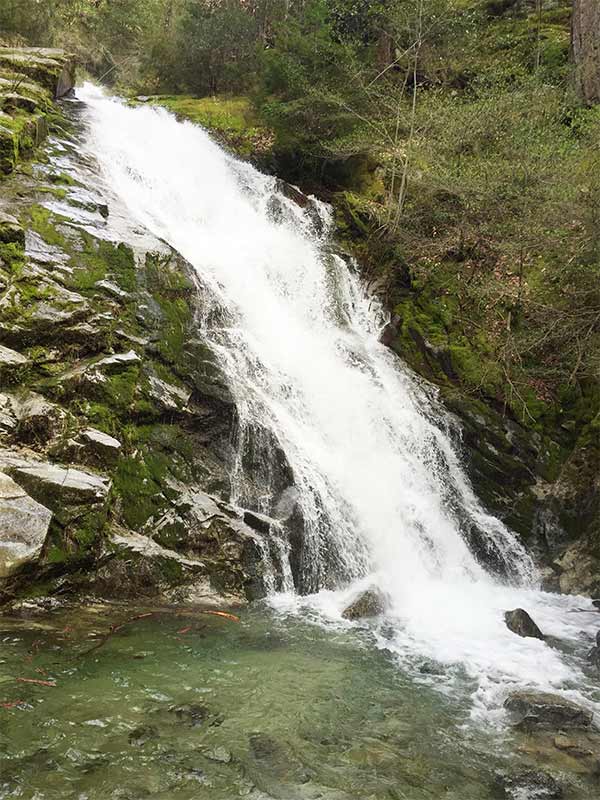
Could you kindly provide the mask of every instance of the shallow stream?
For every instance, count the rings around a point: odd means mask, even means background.
[[[313,624],[312,620],[258,606],[241,613],[239,621],[191,609],[149,610],[115,606],[99,606],[1,620],[2,655],[0,666],[1,759],[0,798],[103,800],[107,798],[205,798],[227,800],[237,797],[285,800],[371,800],[443,798],[478,800],[494,796],[494,773],[498,770],[512,772],[528,766],[527,754],[518,753],[519,740],[506,729],[470,722],[472,681],[457,673],[448,692],[446,671],[427,661],[412,669],[402,668],[391,653],[375,646],[368,627]],[[572,773],[566,775],[571,799],[593,798],[594,787]]]

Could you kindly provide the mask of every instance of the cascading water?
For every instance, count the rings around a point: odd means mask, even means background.
[[[488,704],[508,682],[572,690],[584,681],[575,663],[541,641],[520,639],[505,628],[502,611],[523,604],[549,634],[584,645],[579,619],[567,611],[589,601],[548,595],[535,589],[533,563],[514,535],[480,506],[462,469],[443,412],[420,382],[377,340],[383,321],[379,307],[366,293],[352,267],[330,250],[327,209],[320,205],[318,221],[279,191],[277,182],[226,154],[203,130],[152,107],[130,108],[89,85],[78,93],[87,105],[88,147],[101,166],[107,182],[139,223],[166,241],[193,264],[214,303],[199,322],[220,359],[236,401],[240,419],[238,464],[234,466],[236,502],[253,502],[257,509],[274,515],[284,487],[275,492],[268,473],[250,476],[245,454],[260,436],[275,461],[282,452],[290,467],[304,528],[301,558],[296,577],[302,590],[313,594],[304,600],[285,595],[272,601],[287,609],[303,604],[335,617],[358,588],[374,581],[391,599],[384,644],[405,659],[424,655],[441,662],[459,664],[479,681],[479,708]],[[510,577],[508,581],[491,577],[466,544],[474,530],[481,550]]]

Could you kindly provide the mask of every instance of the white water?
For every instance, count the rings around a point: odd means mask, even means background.
[[[459,664],[478,681],[475,710],[497,705],[509,684],[568,689],[583,684],[576,660],[539,641],[515,637],[503,624],[504,609],[525,606],[545,632],[582,651],[591,637],[580,628],[592,615],[568,613],[571,608],[589,606],[589,601],[538,592],[531,560],[510,531],[481,508],[464,474],[447,429],[447,421],[427,390],[377,339],[383,320],[378,305],[369,299],[350,266],[327,250],[327,234],[316,235],[311,217],[277,192],[275,181],[227,155],[203,130],[150,107],[129,108],[88,85],[79,94],[88,106],[89,148],[98,160],[108,184],[137,221],[170,244],[195,266],[207,296],[207,312],[200,321],[228,376],[241,415],[240,450],[262,431],[278,441],[293,471],[306,528],[306,544],[301,567],[303,586],[318,591],[303,599],[287,593],[272,601],[286,610],[310,607],[335,619],[361,586],[374,582],[390,596],[389,633],[380,641],[406,661],[423,656],[448,664]],[[238,500],[247,500],[253,485],[260,510],[275,513],[268,468],[246,480],[240,458],[236,469]],[[492,578],[473,556],[462,536],[471,524],[478,528],[483,545],[510,572],[511,586]]]

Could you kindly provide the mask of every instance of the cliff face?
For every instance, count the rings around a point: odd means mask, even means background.
[[[272,521],[227,504],[236,412],[219,367],[193,323],[202,306],[202,290],[191,267],[163,243],[133,231],[122,209],[105,203],[77,158],[77,147],[64,128],[77,132],[76,103],[66,118],[52,102],[53,83],[27,71],[28,93],[45,99],[12,115],[23,128],[43,120],[57,121],[56,138],[40,152],[34,166],[17,160],[29,151],[18,139],[9,165],[13,174],[2,180],[0,214],[0,597],[5,601],[16,595],[78,591],[102,596],[155,597],[197,602],[236,603],[264,595]],[[26,52],[26,63],[38,65],[47,58]],[[0,56],[14,64],[20,60],[14,51]],[[62,81],[63,72],[52,66],[52,81]],[[53,53],[52,62],[67,64],[66,57]]]

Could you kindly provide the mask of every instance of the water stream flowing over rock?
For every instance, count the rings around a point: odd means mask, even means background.
[[[569,611],[581,601],[538,592],[532,561],[517,537],[480,505],[467,478],[456,447],[457,430],[439,406],[432,391],[399,362],[378,339],[385,320],[376,302],[365,292],[353,266],[337,254],[330,239],[328,209],[313,199],[299,205],[293,193],[282,191],[280,183],[227,155],[203,130],[150,107],[130,108],[88,85],[79,93],[86,104],[87,151],[99,164],[107,184],[139,224],[169,244],[196,269],[201,297],[196,326],[224,374],[237,416],[231,502],[276,519],[269,529],[278,543],[264,558],[280,566],[272,587],[288,591],[272,601],[286,610],[308,607],[336,619],[360,589],[375,584],[389,599],[379,641],[405,659],[425,656],[438,662],[458,664],[478,681],[475,709],[501,705],[506,681],[546,688],[582,690],[585,680],[576,662],[541,640],[517,638],[504,624],[504,611],[521,606],[529,610],[547,636],[576,642],[581,650],[589,640]]]

